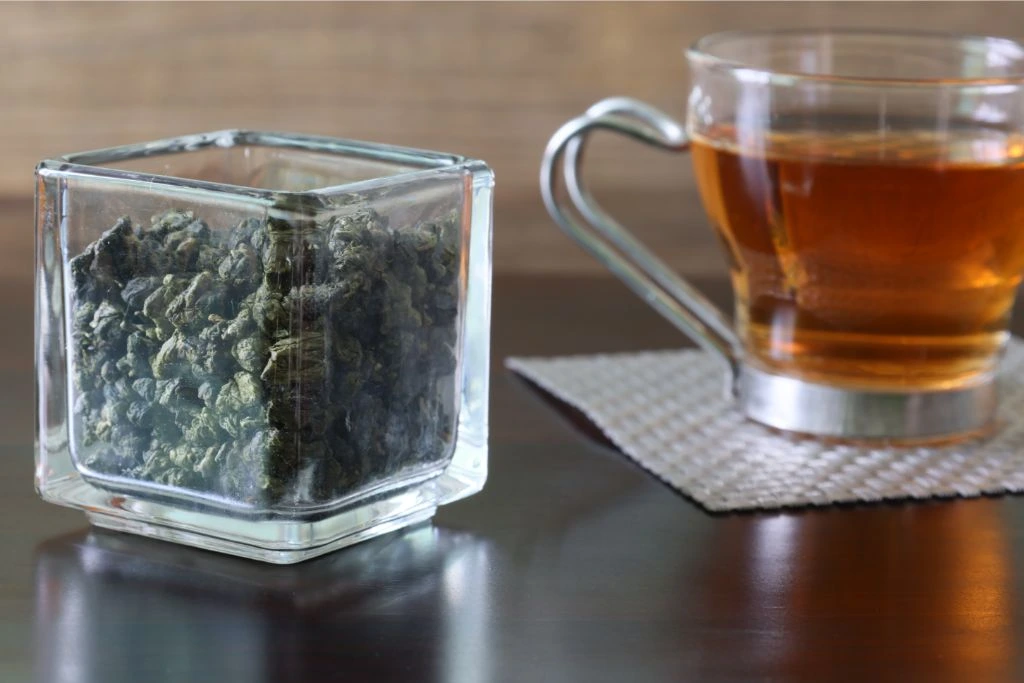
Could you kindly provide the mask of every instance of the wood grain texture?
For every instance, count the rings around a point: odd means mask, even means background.
[[[736,28],[811,25],[864,25],[942,29],[1001,34],[1023,30],[1024,4],[959,3],[382,3],[378,4],[218,3],[0,3],[0,150],[0,195],[27,196],[32,192],[31,169],[41,157],[224,127],[250,127],[344,136],[462,153],[489,161],[498,177],[496,249],[498,270],[541,271],[596,271],[599,267],[547,222],[536,188],[539,159],[546,140],[560,124],[603,96],[618,94],[639,97],[672,113],[682,114],[688,82],[681,48],[705,33]],[[724,267],[699,205],[688,162],[680,157],[637,148],[625,142],[599,140],[590,159],[595,190],[613,211],[631,209],[629,221],[670,263],[689,273],[719,273]],[[3,246],[19,254],[28,254],[28,231],[3,236]]]
[[[41,502],[32,490],[29,346],[21,335],[0,335],[0,456],[5,462],[0,491],[0,681],[49,683],[177,683],[375,681],[471,683],[572,682],[866,682],[1005,683],[1024,680],[1021,590],[1024,567],[1024,496],[896,503],[752,514],[709,515],[615,452],[587,437],[554,405],[501,367],[508,354],[559,354],[663,348],[681,344],[680,334],[608,276],[501,275],[495,283],[489,479],[482,493],[440,509],[432,525],[393,534],[299,565],[276,567],[126,535],[89,531],[81,513]],[[28,289],[22,282],[0,304],[4,319],[20,330],[31,318]],[[719,305],[728,303],[728,287],[722,280],[698,281]]]

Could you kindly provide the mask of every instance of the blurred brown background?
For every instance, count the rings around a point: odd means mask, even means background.
[[[599,267],[548,222],[537,191],[538,162],[547,138],[562,123],[599,98],[612,94],[636,96],[681,116],[689,84],[682,49],[702,34],[726,29],[807,25],[856,25],[921,28],[1014,35],[1024,33],[1024,4],[954,3],[433,3],[422,4],[162,3],[116,4],[0,3],[0,151],[0,207],[9,218],[0,253],[0,271],[10,278],[30,277],[32,166],[45,156],[227,127],[248,127],[343,136],[461,153],[486,160],[496,170],[496,266],[499,271],[595,271]],[[723,264],[701,212],[687,159],[614,140],[598,140],[589,159],[596,193],[677,268],[694,275],[722,272]]]

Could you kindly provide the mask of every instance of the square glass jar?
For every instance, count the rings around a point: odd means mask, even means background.
[[[486,480],[493,174],[483,162],[446,154],[322,137],[230,130],[76,154],[40,163],[36,171],[36,344],[37,410],[36,487],[44,500],[84,510],[93,524],[270,562],[293,563],[429,518],[438,506],[478,492]]]

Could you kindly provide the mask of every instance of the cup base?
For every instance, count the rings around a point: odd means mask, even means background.
[[[749,418],[764,425],[786,431],[845,440],[877,440],[909,442],[933,442],[967,438],[984,434],[994,422],[997,407],[998,389],[995,376],[988,376],[968,386],[952,389],[908,391],[881,391],[843,388],[772,374],[747,365],[740,369],[736,387],[740,409]]]

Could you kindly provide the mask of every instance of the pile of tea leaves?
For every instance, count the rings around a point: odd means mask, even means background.
[[[253,507],[327,502],[407,468],[442,462],[450,455],[456,416],[453,394],[459,303],[459,229],[455,213],[407,226],[393,226],[371,209],[360,209],[322,222],[295,210],[272,211],[264,218],[248,218],[230,226],[212,226],[189,211],[171,210],[144,224],[124,216],[70,262],[76,457],[89,473],[211,495]]]

